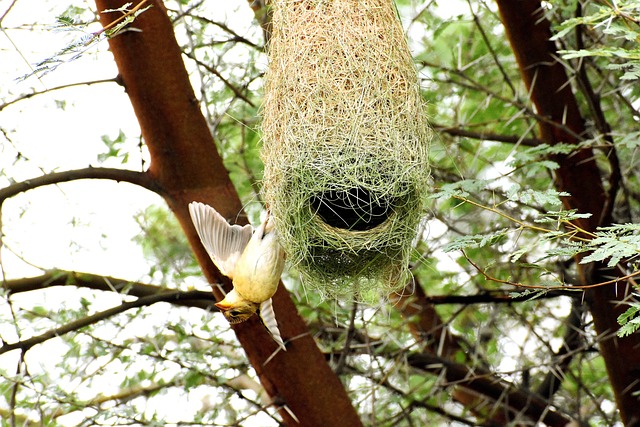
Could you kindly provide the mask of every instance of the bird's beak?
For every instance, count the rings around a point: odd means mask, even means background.
[[[234,306],[231,304],[223,299],[223,300],[217,303],[214,305],[222,311],[226,311],[232,308]]]

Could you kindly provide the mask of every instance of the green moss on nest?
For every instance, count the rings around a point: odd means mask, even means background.
[[[391,0],[284,0],[273,2],[273,30],[269,48],[270,63],[266,78],[262,131],[264,144],[262,157],[265,164],[264,197],[276,220],[276,225],[290,262],[300,271],[304,283],[328,297],[360,300],[388,293],[403,285],[408,275],[408,261],[428,186],[428,144],[430,136],[419,91],[416,71]]]

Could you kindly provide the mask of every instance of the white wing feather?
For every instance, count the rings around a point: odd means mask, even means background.
[[[189,206],[190,215],[201,241],[217,268],[226,276],[233,278],[234,271],[236,264],[252,235],[252,229],[251,225],[240,226],[238,225],[231,225],[213,208],[205,204],[198,202],[191,202]]]
[[[286,347],[282,339],[278,326],[275,315],[271,298],[261,303],[260,310],[260,316],[264,324],[268,330],[274,340],[282,350],[286,351]]]

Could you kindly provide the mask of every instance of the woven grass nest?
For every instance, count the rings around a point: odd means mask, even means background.
[[[430,134],[419,89],[417,74],[392,0],[276,0],[271,2],[273,24],[262,116],[263,159],[265,166],[263,193],[266,202],[276,221],[276,226],[290,263],[301,273],[304,284],[329,298],[374,301],[406,283],[411,246],[422,214],[429,181],[428,150]]]

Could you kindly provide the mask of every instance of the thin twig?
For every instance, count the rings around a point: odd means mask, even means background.
[[[563,285],[555,286],[533,285],[528,285],[521,283],[497,278],[490,275],[468,257],[464,250],[461,251],[466,260],[487,280],[498,283],[528,289],[551,290],[581,290],[594,288],[614,284],[631,279],[632,278],[640,275],[640,270],[611,280],[587,285]]]
[[[588,106],[592,113],[596,127],[606,142],[608,147],[605,152],[606,156],[610,163],[611,169],[609,177],[609,186],[599,222],[599,224],[607,224],[611,222],[611,217],[615,204],[616,197],[619,189],[624,187],[620,170],[620,164],[611,131],[611,127],[605,116],[601,103],[601,97],[594,90],[592,86],[588,75],[586,69],[585,61],[581,57],[576,68],[577,72],[577,81],[585,96]],[[584,50],[583,29],[581,24],[576,27],[576,41],[578,50]],[[582,17],[582,4],[578,1],[576,7],[575,17]]]
[[[488,211],[496,214],[527,229],[544,233],[551,233],[555,231],[549,229],[531,224],[513,217],[495,208],[487,206],[464,197],[454,195],[452,197],[456,199]],[[569,221],[561,220],[559,222],[574,229],[565,234],[569,235],[572,239],[587,242],[592,238],[598,237],[593,233],[588,231]],[[589,238],[576,237],[575,233],[581,233],[587,235]]]
[[[51,92],[68,88],[73,87],[84,85],[90,85],[104,83],[116,83],[118,82],[117,78],[111,78],[109,79],[103,79],[99,80],[91,81],[80,82],[67,84],[55,87],[22,95],[19,97],[10,101],[0,104],[0,111],[9,106],[16,103],[33,97],[39,95]]]
[[[1,27],[2,21],[4,20],[11,10],[14,7],[18,0],[13,0],[9,6],[7,8],[0,18],[0,29]]]
[[[337,375],[341,375],[346,363],[346,359],[350,352],[351,341],[353,340],[355,333],[355,316],[356,318],[358,304],[354,301],[351,313],[350,320],[349,328],[348,328],[344,346],[334,371]]]
[[[487,35],[476,13],[474,12],[471,0],[467,0],[468,5],[474,21],[475,25],[478,29],[484,42],[488,49],[491,56],[499,71],[503,77],[503,81],[508,85],[513,95],[517,95],[517,92],[498,57],[498,56],[491,43],[490,44],[490,39]]]
[[[237,97],[241,99],[251,106],[255,108],[256,106],[252,101],[230,82],[225,78],[221,74],[217,69],[203,62],[197,58],[191,53],[186,53],[184,54],[195,62],[200,66],[204,67],[207,71],[211,73],[220,79],[235,95]]]

